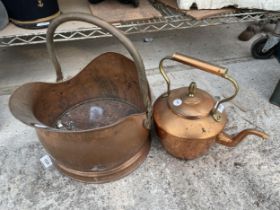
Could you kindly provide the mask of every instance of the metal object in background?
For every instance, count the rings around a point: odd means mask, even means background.
[[[1,0],[0,1],[0,30],[2,30],[9,22],[8,14],[7,13],[6,9]]]
[[[131,4],[135,7],[138,7],[139,5],[139,0],[117,0],[121,3],[126,4]],[[105,0],[88,0],[89,2],[93,4],[97,4]]]
[[[16,25],[20,27],[31,29],[33,29],[46,28],[49,24],[50,21],[59,15],[60,15],[60,13],[57,0],[3,0],[3,2],[7,10],[10,20]]]
[[[223,103],[232,99],[235,97],[238,91],[238,86],[235,80],[228,75],[227,69],[190,57],[176,53],[161,60],[159,68],[167,84],[167,92],[157,99],[154,105],[153,117],[156,125],[157,133],[164,147],[168,152],[176,157],[184,159],[194,159],[206,153],[212,145],[216,142],[227,146],[234,147],[248,135],[256,135],[267,139],[267,134],[257,130],[251,129],[247,129],[232,137],[223,132],[225,126],[227,121],[227,117],[222,104]],[[232,83],[236,91],[230,97],[217,101],[207,92],[196,87],[196,83],[192,82],[189,87],[184,87],[176,89],[170,91],[170,81],[163,67],[163,62],[167,59],[172,60],[195,67],[202,70],[216,75],[226,79]]]
[[[138,7],[139,5],[139,0],[117,0],[121,3],[126,4],[131,4],[135,7]]]
[[[182,29],[201,27],[225,24],[251,22],[272,20],[280,18],[280,13],[276,12],[260,11],[246,10],[236,13],[221,15],[201,20],[196,20],[191,17],[167,7],[159,3],[153,3],[154,7],[162,13],[163,17],[136,21],[126,21],[114,24],[115,27],[127,34],[143,33],[163,31]],[[80,40],[96,38],[107,37],[112,36],[100,27],[88,27],[90,28],[65,29],[58,32],[54,37],[55,41],[59,41]],[[0,47],[36,44],[46,42],[46,32],[38,31],[30,31],[30,33],[24,33],[16,32],[12,35],[0,35]]]
[[[251,52],[252,56],[257,59],[268,59],[274,54],[275,48],[280,42],[280,22],[279,19],[275,26],[274,32],[272,33],[267,34],[263,34],[259,39],[255,40],[253,44],[252,43]]]
[[[267,22],[269,21],[258,21],[258,22],[251,24],[243,31],[239,34],[238,39],[241,41],[248,41],[258,33],[260,33],[264,28],[265,24],[269,23]]]
[[[97,4],[105,0],[87,0],[92,4]]]
[[[46,83],[38,82],[26,84],[17,89],[10,98],[10,110],[17,119],[35,128],[39,138],[44,147],[52,157],[57,168],[65,174],[81,181],[99,183],[115,180],[126,175],[138,167],[145,159],[150,147],[149,132],[151,121],[151,106],[148,82],[146,78],[143,62],[139,53],[130,40],[110,24],[93,16],[84,14],[75,13],[61,16],[51,22],[47,34],[47,45],[49,53],[55,68],[58,81],[62,81],[63,75],[54,50],[53,40],[54,32],[59,25],[68,21],[83,21],[94,24],[109,32],[123,44],[135,62],[120,54],[108,52],[99,56],[92,61],[77,75],[69,80],[56,83]]]
[[[274,90],[273,94],[271,95],[270,102],[271,103],[280,107],[280,80],[279,80],[277,85]]]

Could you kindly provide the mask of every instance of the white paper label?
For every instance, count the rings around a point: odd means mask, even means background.
[[[176,106],[180,106],[182,104],[182,100],[180,99],[176,99],[173,101],[173,105]]]
[[[38,23],[35,25],[39,27],[42,26],[48,26],[49,24],[49,22],[40,22],[42,23]]]
[[[46,155],[41,158],[40,159],[40,160],[42,164],[45,168],[48,168],[53,165],[51,158],[47,155]]]
[[[224,105],[222,104],[220,104],[217,110],[219,111],[217,112],[223,113],[224,109]]]

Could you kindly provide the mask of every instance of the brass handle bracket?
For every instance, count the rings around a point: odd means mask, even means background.
[[[212,109],[212,114],[213,118],[217,121],[220,121],[221,119],[221,111],[220,113],[219,108],[221,104],[229,101],[236,97],[236,95],[237,95],[239,91],[239,87],[235,79],[234,79],[226,72],[222,77],[229,81],[233,84],[235,90],[233,94],[231,96],[218,101],[217,102],[213,110]]]
[[[167,92],[162,95],[161,97],[168,97],[170,93],[170,89],[171,83],[169,78],[163,66],[163,62],[166,60],[171,60],[179,62],[183,64],[191,66],[209,73],[214,74],[223,78],[231,82],[233,85],[235,89],[234,93],[231,96],[218,101],[211,112],[213,117],[216,121],[220,121],[221,119],[221,113],[219,112],[219,108],[222,103],[232,100],[237,94],[239,90],[239,87],[235,79],[234,79],[229,75],[228,74],[228,69],[223,67],[218,66],[207,62],[178,53],[175,53],[171,56],[167,56],[162,59],[161,60],[159,64],[159,69],[167,85]]]
[[[166,60],[173,60],[172,57],[173,56],[168,56],[164,57],[164,58],[160,60],[159,67],[160,72],[162,75],[167,85],[167,92],[162,95],[162,97],[167,97],[170,93],[170,87],[171,83],[169,78],[163,66],[163,62]]]

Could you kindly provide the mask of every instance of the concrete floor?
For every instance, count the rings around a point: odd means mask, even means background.
[[[136,171],[121,180],[105,184],[82,184],[60,174],[55,168],[44,169],[39,160],[46,152],[37,139],[34,129],[30,128],[13,118],[8,109],[8,101],[10,93],[19,85],[32,81],[55,81],[54,72],[50,62],[44,45],[6,48],[0,48],[0,126],[0,159],[1,163],[0,172],[0,209],[111,209],[115,210],[124,209],[149,209],[153,210],[190,209],[213,209],[217,210],[254,209],[280,209],[280,145],[279,141],[280,131],[279,126],[280,112],[279,108],[268,103],[269,98],[280,76],[279,63],[274,59],[262,61],[253,59],[249,54],[250,43],[239,42],[236,37],[244,29],[245,25],[230,25],[179,31],[175,31],[142,35],[130,36],[143,57],[154,99],[167,89],[157,69],[159,60],[163,57],[176,51],[218,64],[229,68],[231,75],[237,79],[241,89],[236,99],[226,105],[229,121],[226,127],[226,132],[233,134],[245,128],[256,128],[266,131],[270,136],[269,140],[265,141],[253,136],[248,137],[236,148],[229,148],[219,145],[212,147],[207,155],[192,161],[179,160],[167,154],[160,144],[157,138],[153,135],[152,147],[147,159]],[[74,75],[94,57],[102,52],[111,51],[126,53],[124,49],[111,38],[76,42],[58,43],[57,48],[64,71],[67,76]],[[208,91],[213,95],[226,96],[231,88],[226,82],[214,76],[194,70],[176,63],[170,62],[168,70],[172,83],[172,88],[186,86],[193,80],[197,81],[199,87]],[[154,41],[147,43],[143,42],[143,37],[152,37]]]

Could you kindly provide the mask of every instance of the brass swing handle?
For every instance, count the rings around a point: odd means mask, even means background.
[[[164,58],[160,61],[159,69],[167,84],[167,95],[169,95],[170,91],[170,81],[164,69],[163,64],[164,60],[171,60],[179,62],[183,64],[191,66],[209,73],[214,74],[221,77],[226,79],[232,83],[235,89],[235,91],[231,96],[218,101],[215,106],[213,110],[212,109],[213,114],[216,114],[218,109],[219,105],[223,103],[233,99],[237,94],[239,90],[239,88],[237,82],[229,75],[228,74],[228,69],[207,62],[178,53],[174,53],[172,56],[168,56]]]
[[[54,34],[58,26],[65,22],[72,21],[81,21],[93,24],[107,31],[121,43],[126,49],[134,60],[135,66],[137,70],[138,78],[142,96],[147,112],[147,118],[145,121],[145,127],[150,129],[151,122],[152,108],[151,101],[149,95],[149,87],[145,72],[143,61],[138,51],[133,44],[123,33],[113,26],[105,21],[97,17],[91,15],[80,13],[66,13],[68,14],[63,14],[53,20],[50,24],[48,28],[46,37],[47,45],[48,52],[54,67],[56,71],[57,80],[58,82],[63,80],[63,74],[61,70],[61,66],[57,58],[56,52],[54,46]]]

